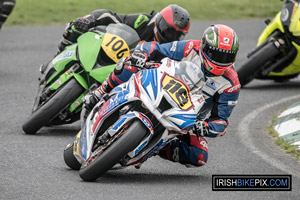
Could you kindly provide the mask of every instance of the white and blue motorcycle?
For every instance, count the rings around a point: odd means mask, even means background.
[[[132,76],[128,82],[120,85],[113,90],[96,105],[87,117],[84,125],[82,129],[76,136],[74,142],[68,145],[64,151],[64,158],[65,162],[70,168],[78,170],[81,178],[85,181],[94,181],[113,167],[120,165],[120,167],[133,166],[137,168],[150,157],[157,154],[163,147],[173,140],[180,134],[185,134],[192,128],[197,117],[198,112],[204,103],[204,98],[201,90],[204,83],[204,76],[200,68],[191,62],[179,61],[164,58],[159,68],[154,68],[147,70],[143,70]]]

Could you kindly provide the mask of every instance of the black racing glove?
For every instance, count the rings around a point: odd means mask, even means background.
[[[130,65],[140,68],[144,68],[146,64],[146,62],[148,58],[147,54],[145,52],[139,51],[134,51],[136,52],[132,52],[134,53],[126,59],[126,63],[128,60],[130,63]]]
[[[205,121],[197,120],[196,121],[192,130],[192,133],[196,135],[197,137],[201,136],[199,137],[204,137],[208,135],[209,131],[209,129],[208,125]]]
[[[88,16],[77,18],[73,23],[74,28],[78,31],[82,33],[83,33],[87,32],[90,28],[95,26],[95,20],[93,16],[89,15]]]

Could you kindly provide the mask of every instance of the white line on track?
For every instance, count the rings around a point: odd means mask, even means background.
[[[289,101],[300,98],[300,95],[297,95],[289,97],[279,100],[279,101],[268,104],[265,105],[254,110],[245,116],[242,120],[238,128],[238,132],[241,137],[241,140],[244,145],[252,150],[252,152],[256,154],[262,158],[264,160],[279,169],[287,173],[295,175],[299,178],[300,178],[300,172],[290,169],[282,161],[272,158],[264,152],[260,151],[258,146],[256,146],[252,139],[253,136],[251,135],[250,130],[250,123],[254,120],[255,120],[258,115],[266,110],[270,108],[286,102]]]

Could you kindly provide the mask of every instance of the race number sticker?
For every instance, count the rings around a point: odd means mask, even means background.
[[[162,78],[162,87],[170,96],[178,105],[181,109],[186,110],[187,110],[193,107],[194,106],[191,100],[191,98],[189,94],[189,90],[185,83],[181,80],[171,76],[170,75],[165,73],[163,77]]]
[[[80,143],[81,131],[79,131],[79,132],[76,136],[76,138],[74,142],[73,152],[78,155],[80,155]]]
[[[130,51],[128,46],[126,42],[120,37],[119,36],[108,33],[106,33],[103,40],[102,45],[102,47],[105,52],[113,61],[117,62],[122,58],[124,57],[125,58],[129,56],[130,55]]]

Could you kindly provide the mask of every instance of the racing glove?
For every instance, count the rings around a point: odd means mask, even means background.
[[[204,137],[208,135],[209,131],[209,127],[207,123],[207,122],[199,120],[196,120],[196,121],[192,130],[190,131],[194,134],[199,138],[200,137]]]
[[[136,52],[132,52],[134,53],[126,59],[127,63],[129,60],[130,64],[130,65],[140,68],[144,68],[146,66],[146,62],[148,58],[147,54],[145,52],[139,51],[134,51]]]
[[[90,28],[95,26],[95,20],[93,16],[90,15],[86,15],[88,16],[77,18],[73,23],[73,25],[76,30],[82,33],[84,33],[88,31],[89,29]]]

